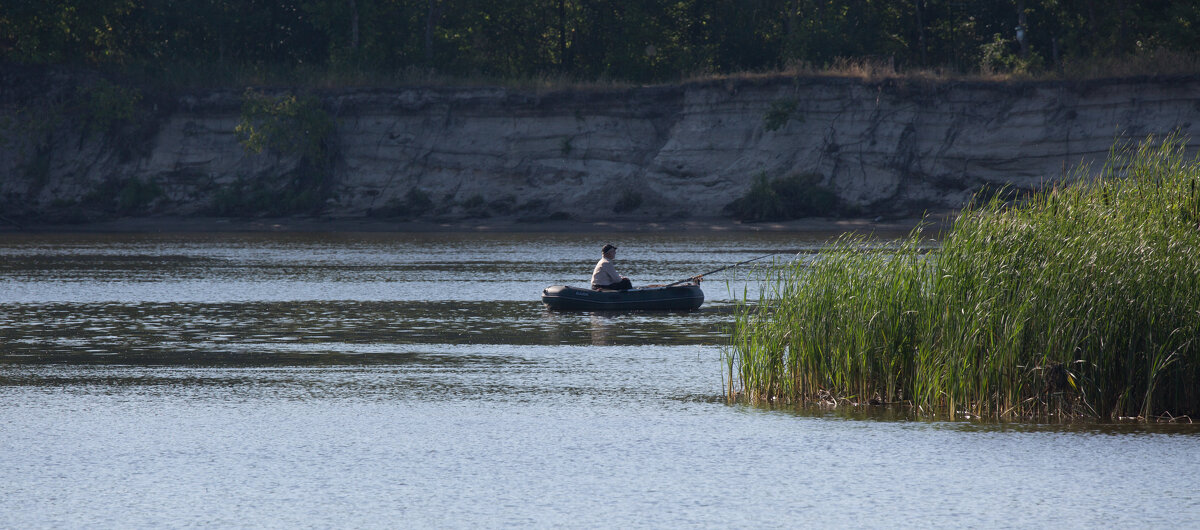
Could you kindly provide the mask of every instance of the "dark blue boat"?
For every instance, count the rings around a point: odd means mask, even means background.
[[[650,286],[621,291],[584,289],[567,286],[553,286],[543,289],[542,300],[550,309],[565,310],[692,310],[700,307],[704,300],[704,295],[699,285],[693,284],[666,286]]]

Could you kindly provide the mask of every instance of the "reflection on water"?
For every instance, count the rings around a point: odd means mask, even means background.
[[[638,312],[618,314],[559,313],[546,310],[540,301],[510,302],[316,302],[194,304],[190,303],[10,304],[0,316],[0,334],[6,345],[3,355],[13,362],[135,362],[139,364],[193,364],[202,359],[233,360],[243,354],[252,363],[294,362],[297,355],[325,354],[320,362],[342,363],[348,355],[368,354],[385,355],[378,350],[388,344],[397,346],[454,344],[497,345],[685,345],[712,346],[720,343],[728,314],[720,309],[704,309],[688,313]]]
[[[551,312],[538,301],[542,287],[554,284],[585,285],[602,241],[614,241],[623,249],[620,270],[640,283],[664,283],[778,250],[780,260],[804,258],[830,234],[332,234],[0,235],[0,477],[0,527],[315,526],[776,526],[789,524],[851,526],[1195,526],[1200,520],[1197,429],[1187,427],[986,425],[919,421],[902,410],[748,408],[723,404],[721,347],[735,296],[752,287],[747,271],[729,270],[705,282],[706,305],[695,312]]]
[[[591,327],[591,344],[597,346],[609,346],[613,345],[613,337],[616,331],[615,328],[616,324],[614,317],[605,314],[593,313],[589,316]]]

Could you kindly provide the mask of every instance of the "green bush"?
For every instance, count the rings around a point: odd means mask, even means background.
[[[245,149],[252,153],[261,153],[268,149],[284,155],[294,155],[313,162],[324,160],[328,154],[327,143],[334,130],[334,123],[317,98],[310,95],[298,96],[288,93],[273,97],[264,95],[248,88],[243,97],[241,121],[235,128],[235,133]]]
[[[432,199],[428,193],[421,189],[413,186],[406,194],[404,202],[410,212],[415,215],[421,215],[433,209],[434,205]]]
[[[408,190],[403,198],[393,198],[388,201],[385,206],[372,212],[372,216],[385,217],[396,217],[408,219],[421,216],[433,210],[434,204],[428,192],[414,186]]]
[[[287,174],[259,176],[251,181],[240,179],[215,198],[212,210],[220,215],[264,215],[278,216],[317,212],[323,207],[332,190],[332,162],[334,155],[331,144],[335,129],[334,122],[316,97],[310,95],[298,96],[286,93],[272,98],[249,89],[244,93],[241,119],[234,132],[247,152],[258,154],[268,150],[281,155],[298,157],[297,166]]]
[[[512,213],[516,207],[516,197],[510,194],[499,198],[490,202],[488,205],[490,209],[500,215],[504,215]]]
[[[980,46],[980,71],[985,74],[1030,74],[1042,70],[1044,61],[1041,56],[1036,53],[1029,53],[1028,58],[1022,58],[1015,49],[1017,45],[1014,39],[1007,39],[998,33],[993,35],[993,40]]]
[[[819,177],[812,174],[797,175],[771,180],[763,173],[758,175],[746,195],[733,201],[724,208],[735,219],[746,221],[781,221],[816,216],[825,216],[834,214],[838,211],[840,201],[834,192],[819,184]]]
[[[259,180],[240,178],[234,182],[217,190],[207,211],[210,214],[218,216],[238,216],[277,215],[282,202],[277,200],[276,191],[271,189]]]
[[[461,203],[461,206],[465,209],[476,209],[481,208],[486,206],[486,202],[482,195],[476,194]]]
[[[939,247],[929,254],[917,231],[895,248],[881,248],[859,238],[847,238],[823,250],[815,258],[777,268],[766,281],[760,301],[745,300],[735,323],[728,359],[732,392],[756,402],[836,401],[902,403],[921,413],[1002,418],[1153,417],[1166,413],[1196,416],[1200,408],[1200,256],[1200,161],[1185,156],[1185,143],[1172,136],[1158,145],[1152,139],[1109,161],[1099,179],[1077,175],[1076,184],[1043,192],[1011,205],[996,198],[963,211]]]
[[[225,216],[241,216],[245,217],[266,216],[277,217],[309,213],[314,213],[324,206],[327,194],[322,191],[321,178],[298,170],[293,174],[278,178],[273,178],[262,176],[255,178],[240,178],[232,183],[217,190],[207,211],[210,215]]]
[[[778,130],[787,124],[792,117],[798,105],[797,99],[786,99],[773,102],[770,108],[764,117],[764,129],[769,132]]]
[[[614,213],[627,213],[635,210],[641,206],[643,202],[643,196],[638,192],[633,190],[625,189],[612,208]]]
[[[538,212],[547,209],[549,205],[545,199],[532,199],[517,206],[516,209],[519,212]]]
[[[103,217],[135,215],[147,213],[154,201],[163,196],[163,190],[154,180],[143,180],[135,177],[124,180],[111,179],[100,182],[77,203],[64,202],[55,204],[55,207],[68,207],[78,210],[86,210],[92,215]]]
[[[34,189],[40,190],[49,181],[50,171],[50,167],[53,160],[53,151],[48,143],[43,143],[38,146],[34,156],[29,161],[24,168],[25,177],[32,181]]]
[[[128,215],[145,212],[154,201],[163,195],[163,191],[157,182],[148,179],[144,181],[137,178],[132,178],[126,182],[117,194],[117,213],[121,215]]]
[[[461,204],[461,206],[468,217],[476,218],[489,217],[490,215],[486,201],[482,195],[476,194],[465,200]]]
[[[138,105],[142,99],[142,95],[137,89],[117,85],[105,80],[100,80],[89,86],[82,86],[78,88],[77,95],[78,101],[82,103],[88,131],[95,134],[107,133],[120,126],[133,120],[136,114]]]

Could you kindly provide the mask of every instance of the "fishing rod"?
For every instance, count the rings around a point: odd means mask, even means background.
[[[754,258],[730,265],[725,266],[706,273],[690,277],[686,279],[680,280],[663,287],[670,287],[692,281],[707,275],[713,274],[728,269],[780,254],[785,252],[775,252]]]

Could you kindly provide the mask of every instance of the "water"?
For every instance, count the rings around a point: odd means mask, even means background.
[[[634,527],[955,526],[1195,526],[1200,524],[1200,430],[1184,426],[1006,426],[908,420],[879,413],[769,410],[723,403],[721,345],[733,298],[753,286],[731,270],[709,279],[704,309],[689,313],[552,313],[540,306],[540,289],[551,284],[584,285],[603,241],[621,246],[617,268],[640,284],[671,281],[773,251],[812,251],[829,234],[358,234],[2,235],[0,243],[0,527],[150,527],[195,525],[288,527],[507,526]]]

